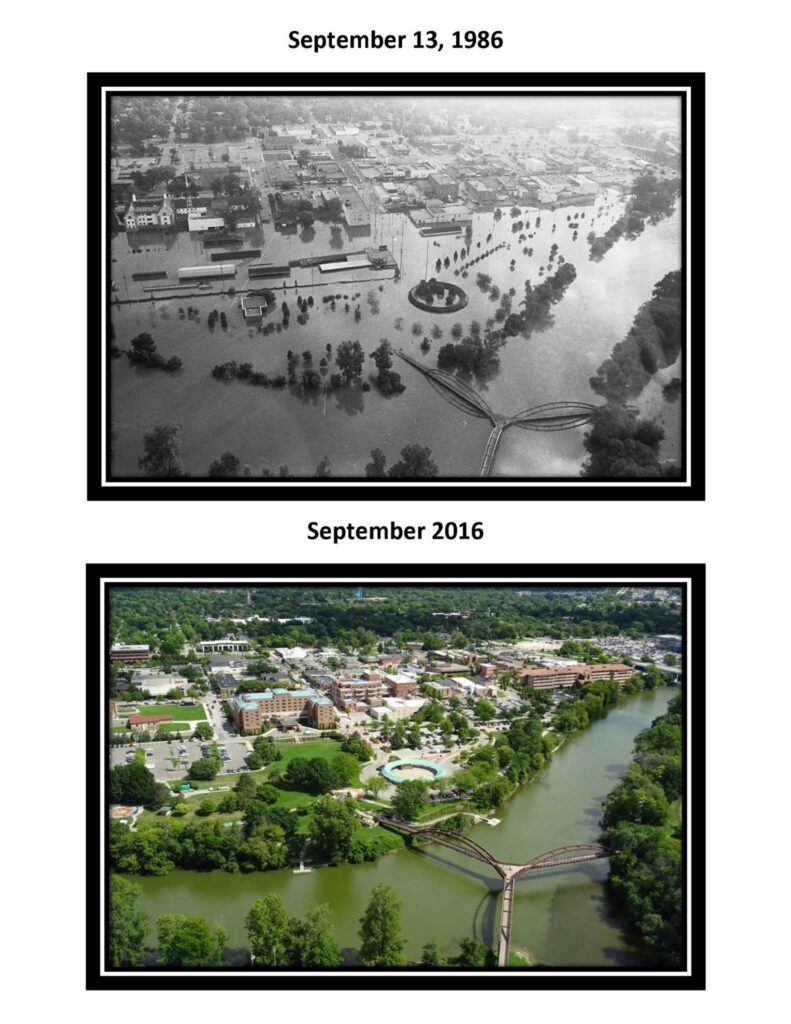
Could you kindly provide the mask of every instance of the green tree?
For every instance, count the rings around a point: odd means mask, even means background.
[[[421,964],[425,966],[438,967],[447,965],[447,959],[442,956],[438,944],[434,939],[423,946],[421,956]]]
[[[194,735],[200,739],[205,740],[210,740],[213,736],[213,727],[206,721],[201,721],[195,726]]]
[[[141,891],[139,886],[116,875],[111,875],[110,884],[109,929],[108,941],[110,962],[115,967],[142,964],[145,954],[145,943],[148,930],[148,919],[145,913],[137,909],[136,903]]]
[[[376,799],[385,789],[387,789],[389,784],[386,779],[379,775],[373,775],[364,783],[365,791]]]
[[[148,805],[153,802],[156,791],[156,783],[152,774],[141,760],[135,759],[128,764],[115,766],[110,770],[109,793],[111,803],[126,803],[134,805]]]
[[[428,803],[428,793],[429,787],[428,783],[414,779],[404,781],[398,784],[397,790],[392,802],[393,807],[399,817],[406,821],[415,820]]]
[[[275,967],[289,965],[291,961],[291,932],[290,923],[282,900],[279,896],[271,894],[255,901],[245,919],[245,925],[250,943],[250,948],[256,964]]]
[[[292,962],[306,968],[318,968],[337,967],[341,962],[341,950],[333,934],[332,923],[332,913],[328,904],[321,904],[311,909],[303,922],[293,922],[291,930],[293,951]]]
[[[364,914],[360,921],[359,935],[361,942],[359,954],[360,962],[366,966],[397,966],[405,964],[404,949],[400,920],[401,902],[395,891],[381,882],[373,889]]]
[[[213,780],[216,776],[220,767],[220,761],[215,757],[202,757],[195,760],[190,767],[188,771],[189,778],[194,780],[209,781]]]
[[[159,962],[164,965],[180,967],[201,966],[216,966],[222,963],[223,950],[228,938],[228,932],[219,926],[213,933],[204,919],[199,917],[188,918],[179,914],[167,914],[159,917],[157,923],[159,950]]]
[[[315,799],[312,809],[312,818],[308,828],[308,835],[311,845],[318,855],[325,858],[332,864],[337,864],[347,859],[350,853],[354,834],[356,829],[356,817],[349,800],[336,800],[328,796]]]
[[[456,959],[456,963],[461,966],[472,967],[479,967],[486,966],[490,959],[490,950],[482,942],[469,938],[464,938],[460,944],[460,951],[459,955]]]

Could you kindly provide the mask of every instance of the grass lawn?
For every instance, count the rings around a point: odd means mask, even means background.
[[[184,706],[170,705],[173,715],[181,721],[193,721],[206,720],[206,715],[204,707],[200,704],[195,706]]]
[[[190,731],[192,727],[189,723],[181,722],[172,722],[170,723],[163,723],[158,725],[157,730],[157,734],[165,734],[180,731]]]
[[[111,729],[111,733],[115,734],[126,733],[131,733],[131,729],[126,726],[112,726]]]
[[[283,758],[258,771],[230,774],[220,773],[213,781],[190,780],[185,776],[177,780],[168,780],[168,784],[177,792],[184,781],[188,781],[193,789],[201,790],[223,786],[233,789],[241,777],[249,776],[258,784],[268,781],[273,771],[278,770],[282,772],[289,761],[296,757],[312,758],[319,757],[330,759],[340,752],[340,742],[333,740],[319,739],[298,743],[277,744]],[[299,791],[279,789],[279,798],[276,806],[289,810],[296,807],[307,805],[314,799],[313,795]],[[216,796],[218,800],[222,798],[223,793],[206,795]],[[190,797],[188,803],[199,799],[201,797]],[[185,817],[193,818],[191,813]]]

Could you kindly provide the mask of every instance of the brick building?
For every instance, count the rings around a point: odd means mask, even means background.
[[[602,679],[612,679],[621,683],[634,673],[634,667],[619,663],[605,663],[585,666],[573,665],[551,668],[527,668],[523,670],[520,677],[522,682],[531,684],[535,689],[546,689],[575,686]]]
[[[332,728],[335,722],[335,711],[329,698],[322,696],[311,690],[297,690],[271,689],[260,692],[248,693],[232,698],[228,703],[234,721],[238,728],[245,732],[260,732],[264,722],[270,719],[295,718],[307,719],[316,728]]]
[[[127,662],[148,661],[150,658],[150,649],[149,645],[115,644],[111,646],[110,655],[111,662]]]

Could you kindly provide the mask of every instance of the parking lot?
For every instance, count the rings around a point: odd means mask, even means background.
[[[138,748],[145,751],[145,762],[158,781],[168,782],[184,777],[193,761],[210,753],[212,744],[216,742],[221,758],[220,775],[236,772],[246,766],[245,759],[252,748],[251,741],[240,737],[232,723],[225,720],[218,703],[209,698],[205,703],[208,721],[212,726],[215,738],[207,744],[186,735],[180,740],[151,742],[111,748],[110,761],[112,767],[126,762]]]

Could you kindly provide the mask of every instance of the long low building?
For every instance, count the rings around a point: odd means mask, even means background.
[[[110,650],[110,658],[111,662],[121,661],[126,662],[148,661],[150,657],[150,649],[149,645],[137,644],[113,644]]]
[[[250,647],[250,641],[230,638],[226,637],[218,640],[213,640],[201,641],[198,645],[198,651],[201,653],[211,653],[219,651],[243,651]]]
[[[174,717],[169,713],[158,713],[149,715],[137,714],[131,715],[128,720],[128,724],[130,728],[136,731],[144,731],[150,726],[155,726],[161,724],[172,722]]]
[[[589,665],[573,665],[551,668],[527,668],[523,670],[520,677],[522,682],[527,683],[538,689],[564,688],[604,679],[610,679],[621,682],[634,675],[634,667],[619,663],[605,663]]]
[[[243,732],[259,732],[267,720],[286,716],[307,718],[316,728],[331,728],[335,722],[335,712],[331,700],[311,690],[268,689],[264,691],[247,693],[232,698],[228,703],[235,724]]]
[[[186,267],[178,269],[178,276],[179,280],[186,280],[202,278],[212,278],[230,276],[235,276],[237,269],[234,264],[224,263],[208,266]]]

